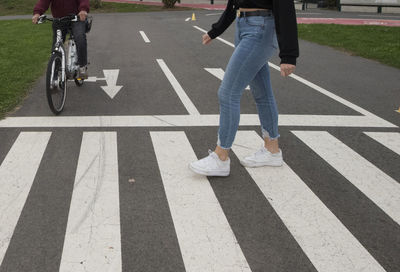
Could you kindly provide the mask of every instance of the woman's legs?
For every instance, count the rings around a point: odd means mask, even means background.
[[[274,45],[275,31],[274,20],[272,16],[268,17],[255,16],[253,17],[238,18],[236,33],[236,47],[227,67],[224,78],[219,89],[218,94],[220,109],[220,122],[217,146],[214,152],[210,152],[209,156],[190,164],[190,168],[195,172],[203,175],[214,176],[212,175],[225,176],[229,175],[230,167],[230,162],[228,153],[233,143],[238,127],[240,119],[240,101],[242,94],[246,87],[256,76],[276,49]]]
[[[240,28],[241,39],[232,56],[228,64],[225,75],[218,92],[218,96],[220,105],[220,120],[217,145],[222,149],[230,149],[234,140],[240,119],[240,101],[242,94],[246,87],[255,77],[271,55],[273,51],[273,46],[266,44],[265,36],[273,36],[264,28],[272,28],[272,25],[266,25],[262,26],[245,26]]]

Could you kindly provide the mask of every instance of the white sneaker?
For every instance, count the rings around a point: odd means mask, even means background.
[[[274,166],[278,167],[283,165],[283,161],[282,152],[280,149],[278,153],[273,154],[267,150],[263,145],[262,148],[250,156],[246,157],[240,161],[241,164],[246,167],[253,167],[270,166]]]
[[[229,157],[228,160],[224,161],[220,160],[217,154],[216,153],[209,150],[209,156],[189,164],[189,168],[194,172],[201,175],[210,176],[228,176],[230,173],[230,161]]]

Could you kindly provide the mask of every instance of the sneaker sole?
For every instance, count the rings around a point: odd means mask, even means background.
[[[224,177],[229,176],[230,172],[222,171],[211,171],[209,172],[194,168],[190,163],[189,165],[189,169],[198,174],[206,176],[219,176]]]
[[[242,166],[250,168],[254,168],[266,166],[276,167],[280,167],[284,164],[282,162],[278,163],[251,163],[244,161],[240,160],[240,162],[242,165]]]

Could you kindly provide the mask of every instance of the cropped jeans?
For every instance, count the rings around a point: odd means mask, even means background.
[[[236,18],[235,49],[226,69],[225,75],[218,91],[218,95],[220,107],[220,119],[218,135],[218,146],[224,149],[230,149],[232,145],[239,125],[240,117],[240,101],[244,90],[249,85],[255,101],[261,125],[262,135],[271,139],[276,139],[279,137],[278,130],[278,111],[271,85],[269,67],[267,63],[271,56],[276,52],[278,45],[276,36],[274,18],[272,14],[269,16],[255,16]]]

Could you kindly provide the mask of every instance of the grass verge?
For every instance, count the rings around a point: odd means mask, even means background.
[[[354,26],[344,25],[322,24],[302,24],[298,26],[299,38],[320,44],[330,46],[350,53],[350,54],[359,56],[370,59],[376,60],[382,63],[398,68],[400,68],[400,27],[370,26]]]
[[[0,118],[4,117],[6,113],[14,109],[21,101],[26,96],[27,92],[34,82],[44,73],[47,62],[50,55],[52,34],[51,29],[51,24],[45,24],[38,26],[32,25],[31,20],[11,20],[9,21],[0,21],[0,58],[1,62],[0,69]]]

